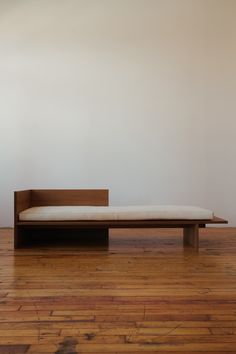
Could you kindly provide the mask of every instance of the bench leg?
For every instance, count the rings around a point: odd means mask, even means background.
[[[199,225],[197,224],[193,225],[191,225],[184,227],[183,232],[183,237],[184,247],[190,247],[195,249],[198,250],[199,246]]]
[[[15,225],[14,232],[14,249],[17,249],[22,248],[23,244],[23,233],[24,233],[22,229],[16,226]]]
[[[55,244],[63,242],[67,243],[70,242],[75,241],[81,244],[89,244],[98,246],[109,247],[109,228],[100,228],[96,229],[92,228],[91,229],[69,228],[62,227],[58,228],[38,228],[26,229],[16,226],[14,230],[14,249],[18,249],[28,247],[36,244]]]

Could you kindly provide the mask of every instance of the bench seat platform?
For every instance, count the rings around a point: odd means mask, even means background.
[[[103,221],[145,220],[192,220],[190,219],[199,220],[212,220],[213,216],[213,212],[209,210],[197,207],[176,205],[144,205],[142,206],[45,206],[28,208],[19,214],[19,220],[22,221]]]

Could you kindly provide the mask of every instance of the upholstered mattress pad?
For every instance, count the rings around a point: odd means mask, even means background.
[[[19,215],[19,221],[76,221],[121,220],[182,220],[186,219],[195,220],[211,220],[214,216],[212,211],[198,207],[190,206],[168,205],[149,205],[145,206],[49,206],[33,207],[22,211]]]

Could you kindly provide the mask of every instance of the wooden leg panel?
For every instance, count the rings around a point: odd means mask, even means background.
[[[184,227],[183,232],[183,237],[184,247],[190,247],[195,249],[198,250],[199,246],[199,226],[197,223],[196,225],[192,225]]]

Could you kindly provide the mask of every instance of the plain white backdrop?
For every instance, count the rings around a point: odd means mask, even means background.
[[[111,205],[145,204],[191,204],[209,208],[230,221],[230,225],[236,226],[236,161],[236,1],[231,0],[0,0],[0,200],[0,226],[13,226],[13,191],[17,189],[42,188],[109,188]]]

